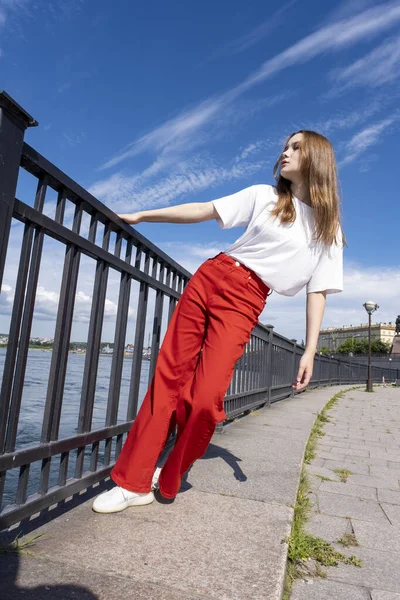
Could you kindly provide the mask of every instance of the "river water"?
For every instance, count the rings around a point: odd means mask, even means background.
[[[40,440],[52,352],[40,350],[29,350],[22,399],[17,436],[16,450],[38,445]],[[69,353],[60,425],[59,440],[76,435],[85,359],[85,355]],[[99,356],[99,362],[93,415],[92,430],[104,428],[112,360],[110,356]],[[122,375],[120,399],[118,414],[118,423],[126,422],[126,416],[132,364],[132,358],[124,358]],[[14,502],[19,469],[13,469],[7,473],[2,507]],[[139,393],[139,406],[141,405],[149,384],[149,361],[143,360],[141,373]],[[31,465],[28,490],[28,494],[37,492],[40,475],[40,463]],[[59,457],[55,457],[52,462],[50,485],[57,485]],[[68,477],[72,477],[77,453],[70,452]],[[0,347],[0,381],[2,378],[6,353],[6,349]],[[104,453],[103,444],[100,444],[99,465],[101,465]],[[85,470],[89,463],[89,448],[85,465]]]

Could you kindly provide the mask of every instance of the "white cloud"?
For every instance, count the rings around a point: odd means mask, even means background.
[[[352,162],[368,149],[371,146],[378,143],[383,133],[399,118],[396,114],[394,117],[388,118],[368,126],[353,136],[345,145],[345,157],[339,162],[339,166],[344,166]]]
[[[389,83],[394,81],[400,77],[400,37],[392,37],[363,57],[344,68],[333,70],[330,75],[331,80],[335,82],[336,86],[336,94],[347,89],[362,85],[375,88]]]
[[[345,0],[340,3],[336,3],[333,10],[326,15],[326,21],[332,22],[333,21],[342,20],[356,14],[361,12],[366,9],[373,4],[374,4],[375,0]]]
[[[267,61],[256,71],[235,87],[222,94],[209,98],[193,108],[189,109],[150,132],[142,136],[127,146],[119,153],[103,165],[104,168],[114,166],[127,158],[143,152],[152,151],[159,152],[167,146],[180,140],[187,141],[193,138],[193,133],[203,127],[223,109],[250,89],[281,71],[292,66],[304,63],[326,52],[339,50],[354,44],[359,41],[371,37],[392,27],[400,20],[400,1],[379,5],[369,9],[349,19],[336,22],[322,27],[317,31],[307,36]]]
[[[257,154],[265,150],[269,147],[269,144],[263,140],[258,140],[247,145],[240,153],[235,159],[235,162],[239,162],[247,159],[249,155]]]
[[[128,208],[132,212],[151,206],[166,205],[172,201],[183,196],[187,196],[205,189],[249,176],[266,167],[265,161],[249,162],[234,159],[232,164],[227,167],[220,166],[210,159],[202,160],[198,158],[176,165],[172,174],[152,185],[147,186],[141,184],[137,176],[126,176],[118,173],[107,179],[96,183],[88,190],[95,196],[103,200],[117,212]]]
[[[59,293],[38,284],[35,300],[34,320],[53,322],[56,320],[59,301]],[[81,291],[77,291],[75,299],[74,322],[89,322],[92,301],[92,297]],[[14,293],[13,287],[8,285],[3,285],[0,297],[0,314],[5,315],[11,315]],[[104,316],[105,320],[115,321],[118,306],[116,302],[106,298]],[[129,314],[133,315],[133,310],[130,308]]]
[[[235,54],[242,52],[262,40],[271,32],[275,31],[284,21],[284,14],[299,0],[290,0],[290,1],[273,13],[268,19],[257,26],[249,32],[230,42],[215,51],[206,62],[223,56]]]
[[[382,111],[385,106],[387,100],[387,96],[378,96],[367,103],[364,107],[360,106],[353,110],[348,110],[334,113],[329,117],[323,120],[317,121],[304,121],[299,123],[299,128],[310,129],[320,132],[327,135],[336,130],[350,129],[365,122],[371,117]]]

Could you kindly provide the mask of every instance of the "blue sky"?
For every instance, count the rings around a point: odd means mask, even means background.
[[[272,168],[286,134],[301,128],[312,128],[328,136],[336,151],[343,197],[343,227],[350,245],[345,250],[345,292],[329,296],[323,326],[338,326],[366,322],[363,302],[371,298],[381,306],[376,321],[393,321],[400,312],[399,221],[399,196],[397,184],[400,111],[400,1],[378,2],[363,0],[323,3],[316,0],[298,0],[243,3],[236,0],[198,3],[164,2],[142,3],[69,0],[62,3],[36,0],[0,0],[0,68],[2,87],[39,121],[39,127],[27,131],[26,141],[118,213],[196,201],[207,201],[256,183],[273,183]],[[208,257],[226,248],[243,233],[241,228],[222,231],[215,221],[192,225],[142,223],[136,228],[192,272]],[[63,248],[47,243],[32,334],[53,335]],[[289,298],[272,294],[260,321],[273,324],[278,332],[300,340],[305,337],[305,293]],[[15,223],[0,307],[0,331],[7,331],[15,277],[16,257],[21,228]],[[84,263],[79,283],[73,338],[84,338],[91,295],[93,265]],[[117,301],[116,286],[110,285],[103,338],[111,341]],[[17,197],[32,204],[33,184],[21,174]],[[132,295],[132,315],[136,311]]]

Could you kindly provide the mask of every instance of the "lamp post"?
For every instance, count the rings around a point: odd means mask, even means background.
[[[391,363],[392,359],[391,357],[387,360],[389,360],[389,384],[391,384]]]
[[[371,301],[367,301],[363,305],[367,312],[369,316],[368,342],[368,371],[367,386],[366,391],[371,392],[373,391],[372,381],[371,374],[371,314],[376,311],[379,307],[377,304]]]

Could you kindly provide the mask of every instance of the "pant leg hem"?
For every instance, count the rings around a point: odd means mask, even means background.
[[[132,485],[128,484],[121,478],[117,475],[115,475],[111,470],[110,476],[113,481],[120,487],[128,491],[136,493],[150,493],[152,487],[136,486],[134,490]]]
[[[158,488],[161,495],[162,496],[165,498],[169,499],[173,499],[175,498],[177,494],[175,494],[171,495],[166,493],[165,494],[159,484]]]

